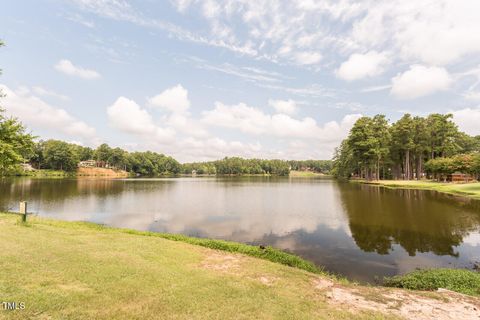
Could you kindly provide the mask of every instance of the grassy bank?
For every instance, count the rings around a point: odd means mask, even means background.
[[[419,270],[405,275],[386,278],[384,282],[385,286],[416,290],[424,290],[433,291],[442,288],[474,296],[480,296],[480,273],[457,269],[433,269],[431,270]]]
[[[470,198],[480,199],[480,183],[467,183],[463,184],[455,183],[444,183],[432,181],[423,180],[419,181],[389,180],[372,181],[360,180],[352,180],[352,182],[357,182],[362,183],[379,185],[390,188],[418,189],[423,190],[434,190],[440,192],[454,195],[458,195]]]
[[[306,271],[251,257],[214,250],[186,243],[193,242],[193,238],[172,237],[173,241],[148,233],[106,228],[92,224],[55,221],[29,217],[30,222],[26,225],[19,224],[17,216],[0,214],[0,286],[1,300],[25,302],[26,309],[10,312],[0,310],[0,316],[14,319],[39,318],[66,319],[152,319],[157,318],[194,319],[311,318],[349,319],[349,313],[329,306],[319,297],[311,283],[318,276]],[[229,251],[237,250],[255,255],[264,253],[242,246],[235,248],[224,242],[198,241],[199,245],[217,247]],[[358,319],[367,319],[371,313],[358,314]]]
[[[114,178],[119,178],[128,177],[132,175],[126,171],[120,170],[116,170],[104,168],[79,168],[75,171],[70,172],[61,170],[40,169],[29,171],[19,171],[14,174],[14,176],[22,176],[38,178],[62,178],[85,177],[91,177]]]
[[[27,224],[19,223],[19,217],[0,213],[0,301],[24,302],[25,310],[8,311],[0,309],[0,319],[224,319],[398,319],[405,311],[398,301],[399,297],[409,306],[408,298],[418,300],[419,296],[397,289],[365,287],[339,281],[323,273],[304,260],[270,249],[264,249],[226,242],[103,227],[88,223],[66,222],[43,219],[32,216]],[[463,313],[472,311],[480,302],[466,297],[450,297],[452,306],[459,305]],[[445,310],[450,310],[450,306],[445,306],[445,297],[434,292],[420,297],[430,303],[441,303]]]
[[[292,177],[304,177],[308,178],[313,177],[325,177],[326,175],[322,173],[318,173],[309,171],[299,171],[291,170],[289,176]]]
[[[42,170],[24,171],[22,172],[18,175],[31,177],[46,178],[58,178],[75,177],[77,173],[73,172],[68,172],[60,170],[59,170],[40,169]]]

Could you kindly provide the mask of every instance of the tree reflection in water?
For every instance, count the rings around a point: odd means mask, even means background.
[[[374,252],[384,255],[390,253],[393,244],[399,244],[413,257],[419,252],[423,253],[430,252],[440,255],[458,256],[455,247],[460,245],[466,235],[473,231],[477,230],[480,224],[480,214],[478,210],[478,201],[471,200],[460,202],[452,201],[451,197],[431,191],[409,190],[405,189],[395,190],[375,186],[350,184],[341,186],[341,201],[349,220],[349,226],[354,240],[358,247],[367,252]]]

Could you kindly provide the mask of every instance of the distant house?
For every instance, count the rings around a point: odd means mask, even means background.
[[[447,176],[447,181],[454,182],[470,182],[474,180],[472,176],[468,174],[460,173],[454,173]]]
[[[27,163],[24,163],[20,165],[24,171],[34,171],[34,169],[31,165]]]
[[[97,162],[94,160],[86,160],[84,161],[80,161],[78,165],[78,167],[83,167],[87,168],[91,167],[95,167],[97,166]]]

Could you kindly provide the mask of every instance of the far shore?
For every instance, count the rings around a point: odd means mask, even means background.
[[[76,170],[71,172],[60,170],[36,169],[38,170],[26,171],[18,176],[21,176],[39,178],[71,178],[75,177],[102,178],[120,178],[135,177],[136,175],[128,171],[106,168],[89,168],[81,167]],[[140,177],[206,177],[284,177],[303,178],[326,177],[330,177],[329,175],[322,173],[307,171],[301,171],[291,170],[289,175],[282,176],[269,174],[235,174],[229,175],[223,174],[219,175],[215,174],[186,174],[182,173],[176,174],[169,174],[153,176],[137,176]]]
[[[451,183],[439,182],[431,180],[374,180],[370,181],[366,180],[352,180],[350,182],[377,185],[394,189],[408,189],[427,190],[431,190],[452,195],[460,196],[468,198],[480,200],[480,182],[462,183]]]

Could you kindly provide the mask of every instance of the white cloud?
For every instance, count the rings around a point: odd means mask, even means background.
[[[420,0],[415,2],[409,1],[379,1],[374,3],[364,2],[364,9],[365,15],[354,21],[352,31],[345,42],[363,48],[381,47],[388,46],[401,54],[397,58],[407,61],[419,60],[425,63],[439,65],[446,65],[454,62],[466,55],[480,52],[480,21],[477,14],[480,9],[480,3],[475,0],[442,0],[436,1]]]
[[[168,142],[172,140],[175,133],[170,129],[157,126],[148,112],[140,107],[135,101],[120,96],[112,105],[107,108],[107,113],[109,120],[111,126],[127,133],[148,137],[160,141]]]
[[[179,84],[168,89],[148,100],[147,104],[151,107],[159,107],[171,113],[164,117],[164,124],[189,136],[205,138],[209,136],[207,131],[190,117],[188,110],[190,107],[190,101],[188,97],[188,91],[181,85]]]
[[[385,53],[379,53],[375,51],[371,51],[365,54],[352,54],[347,61],[343,62],[339,68],[336,72],[337,77],[341,78],[348,81],[356,80],[364,78],[369,77],[377,76],[383,72],[385,67],[389,61]]]
[[[292,115],[296,113],[297,111],[297,105],[295,101],[290,99],[288,100],[277,100],[269,99],[268,103],[271,106],[279,113],[283,113],[288,115]]]
[[[67,15],[66,18],[71,21],[79,24],[84,26],[85,27],[90,28],[94,28],[95,27],[95,23],[92,21],[86,19],[80,15],[78,14],[73,14],[71,15]]]
[[[465,132],[470,135],[480,135],[480,107],[475,108],[467,108],[455,111],[451,111],[453,118],[454,122],[458,125],[460,130]]]
[[[392,85],[391,94],[402,99],[412,99],[434,93],[434,92],[446,90],[450,87],[452,80],[448,72],[444,68],[436,67],[427,67],[419,65],[412,65],[410,69],[402,74],[399,74],[392,79]]]
[[[171,88],[167,89],[161,93],[149,99],[148,103],[150,106],[163,108],[170,111],[174,113],[183,113],[187,111],[190,106],[190,102],[188,98],[188,91],[179,84]]]
[[[150,13],[137,12],[136,7],[124,1],[112,0],[97,1],[93,0],[73,0],[83,9],[108,18],[129,22],[145,27],[159,29],[181,40],[227,49],[233,52],[282,64],[287,63],[299,64],[308,66],[323,63],[327,65],[338,65],[336,58],[339,52],[343,54],[374,51],[380,52],[386,50],[393,53],[392,60],[410,63],[422,63],[440,66],[451,64],[468,55],[480,53],[480,20],[478,16],[480,5],[479,0],[437,0],[399,1],[381,0],[375,1],[339,0],[263,1],[239,0],[210,0],[206,1],[188,0],[170,0],[174,7],[183,14],[197,13],[203,16],[205,25],[195,24],[196,28],[191,30],[159,19],[149,18]],[[333,61],[324,61],[325,57]]]
[[[134,144],[136,149],[151,149],[172,155],[182,161],[212,160],[228,156],[294,159],[309,158],[328,158],[332,156],[334,149],[341,140],[345,138],[353,124],[360,115],[354,114],[345,116],[340,122],[332,121],[319,126],[313,118],[307,117],[300,119],[296,119],[285,113],[267,114],[259,109],[251,107],[243,103],[231,106],[216,102],[214,108],[203,112],[201,118],[194,118],[187,112],[172,112],[159,118],[157,123],[146,109],[142,109],[136,102],[120,96],[107,110],[109,121],[111,126],[125,133],[144,138],[141,143]],[[249,134],[258,138],[240,139],[245,141],[240,141],[234,138],[229,141],[214,135],[209,131],[215,129],[216,134],[222,128],[227,128]],[[278,100],[270,99],[270,104],[291,113],[295,102],[291,100]],[[296,144],[289,147],[288,142],[296,139],[304,139],[304,148]],[[281,144],[287,144],[287,148],[277,149],[272,147],[271,140]],[[266,140],[270,146],[264,146],[254,139]]]
[[[297,53],[296,53],[294,58],[295,62],[301,65],[311,65],[316,64],[320,62],[322,58],[321,54],[317,52],[299,52]]]
[[[358,115],[349,115],[344,118],[340,124],[334,121],[328,122],[324,126],[320,127],[313,118],[307,117],[299,120],[283,113],[271,115],[267,114],[260,110],[242,103],[235,105],[229,106],[216,101],[214,109],[203,112],[203,116],[202,121],[209,125],[222,127],[239,130],[242,132],[254,135],[268,135],[279,138],[284,138],[293,139],[297,138],[312,139],[320,141],[331,141],[340,142],[347,133],[351,126],[358,117]]]
[[[35,86],[31,89],[37,94],[43,96],[53,97],[65,101],[70,100],[68,96],[61,94],[58,93],[52,90],[50,90],[40,86]]]
[[[176,7],[178,11],[182,12],[184,11],[192,4],[193,0],[171,0],[171,3]]]
[[[234,65],[225,63],[220,65],[214,65],[206,63],[202,60],[199,60],[195,66],[200,69],[211,70],[219,72],[238,77],[250,82],[259,83],[267,83],[280,82],[279,78],[284,77],[277,73],[272,73],[267,71],[254,68],[246,67],[243,68],[235,66]]]
[[[382,91],[384,90],[391,89],[391,84],[387,84],[389,85],[384,85],[374,86],[368,87],[361,89],[361,92],[367,92],[365,93],[372,92]]]
[[[2,99],[2,103],[6,109],[8,114],[19,118],[29,129],[34,130],[41,129],[68,135],[75,139],[83,138],[83,140],[89,144],[93,143],[97,140],[96,135],[96,130],[82,121],[75,118],[65,110],[50,105],[38,97],[33,95],[28,88],[24,87],[17,90],[12,90],[4,85],[0,85],[0,89],[6,96]]]
[[[91,69],[81,68],[83,67],[76,66],[69,60],[64,59],[62,60],[61,60],[54,66],[56,70],[65,74],[85,79],[95,79],[100,78],[100,74],[96,71]]]

